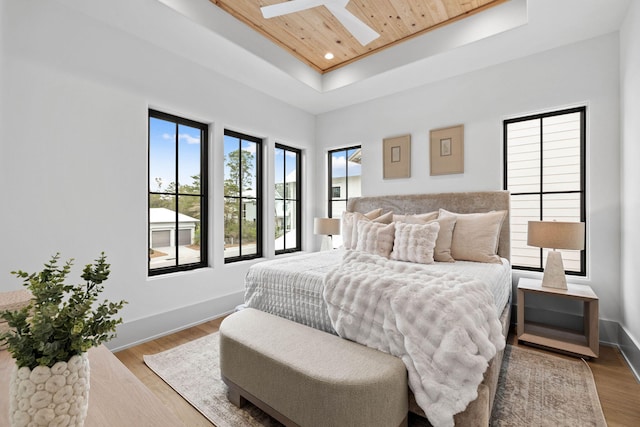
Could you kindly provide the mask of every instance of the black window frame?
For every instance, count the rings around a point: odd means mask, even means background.
[[[296,217],[296,246],[293,248],[286,248],[286,231],[284,235],[284,249],[280,250],[275,250],[276,255],[302,251],[302,199],[301,201],[302,193],[302,178],[301,163],[302,150],[278,143],[275,144],[275,149],[280,149],[285,151],[285,163],[282,164],[285,169],[285,178],[286,176],[286,152],[291,152],[296,154],[296,184],[295,199],[289,198],[287,197],[286,184],[284,190],[285,194],[282,199],[273,198],[276,200],[282,200],[285,208],[286,208],[287,201],[296,201],[296,207],[295,213]]]
[[[587,188],[586,187],[586,120],[587,106],[580,106],[566,109],[557,110],[509,119],[503,120],[503,188],[508,191],[508,136],[507,129],[509,124],[525,121],[536,120],[540,120],[540,135],[541,141],[544,137],[543,128],[543,119],[567,114],[580,113],[580,190],[544,192],[544,174],[543,176],[544,157],[542,154],[544,151],[543,143],[540,144],[540,192],[529,192],[515,193],[511,192],[511,196],[526,195],[538,195],[540,207],[540,220],[544,220],[544,204],[543,200],[545,195],[554,194],[580,194],[580,221],[586,224],[587,220],[586,209]],[[587,235],[585,230],[585,249],[580,251],[580,271],[565,271],[565,274],[583,277],[587,275],[586,267],[587,251]],[[528,271],[544,272],[543,257],[543,248],[540,248],[539,253],[540,266],[538,267],[512,265],[513,269]]]
[[[241,149],[243,140],[249,141],[257,144],[256,151],[256,162],[255,166],[256,176],[256,198],[246,197],[242,196],[242,184],[240,184],[240,194],[237,196],[228,196],[223,192],[224,204],[227,198],[235,198],[240,200],[240,208],[242,211],[238,217],[239,255],[232,257],[224,257],[224,263],[226,264],[245,260],[249,260],[263,257],[263,182],[262,171],[263,139],[232,130],[224,129],[224,135],[239,139],[239,149]],[[242,199],[255,199],[256,203],[256,253],[243,255],[242,252],[242,220],[246,211],[242,210]]]
[[[351,147],[340,148],[328,151],[328,210],[327,210],[329,218],[333,218],[333,203],[337,201],[345,201],[345,208],[348,204],[349,194],[348,152],[351,150],[357,150],[362,148],[361,145],[349,146]],[[347,159],[347,164],[345,167],[345,197],[333,198],[333,178],[332,174],[333,168],[332,160],[333,154],[344,151]]]
[[[149,252],[151,248],[151,224],[150,211],[152,194],[169,195],[175,197],[175,230],[176,264],[171,266],[151,268],[151,258],[148,252],[147,272],[149,276],[154,276],[208,267],[208,230],[209,226],[208,209],[209,202],[208,183],[208,160],[209,128],[208,124],[203,123],[149,108],[147,121],[148,127],[148,140],[147,147],[148,151],[147,176],[148,193],[147,202],[147,234]],[[175,123],[175,175],[176,189],[174,193],[151,191],[151,150],[150,146],[151,140],[151,118],[153,118]],[[200,196],[200,261],[196,263],[179,264],[179,236],[180,232],[178,216],[180,212],[178,208],[180,196]],[[179,136],[178,128],[180,124],[200,130],[200,194],[186,193],[179,193],[179,146],[178,142]]]

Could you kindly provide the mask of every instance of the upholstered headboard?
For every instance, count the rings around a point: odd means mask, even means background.
[[[382,196],[352,198],[348,200],[347,211],[364,213],[377,208],[382,208],[384,212],[392,211],[396,214],[415,214],[436,211],[441,208],[458,213],[466,213],[487,212],[497,210],[507,210],[507,215],[503,223],[499,240],[498,253],[502,258],[510,259],[510,195],[508,191],[492,191],[488,192],[463,192]]]

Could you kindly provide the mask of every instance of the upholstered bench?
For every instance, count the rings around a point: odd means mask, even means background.
[[[248,307],[229,316],[220,325],[220,365],[222,378],[229,388],[228,399],[238,407],[248,400],[287,426],[386,427],[407,425],[408,402],[406,368],[400,359],[384,353],[315,329]]]

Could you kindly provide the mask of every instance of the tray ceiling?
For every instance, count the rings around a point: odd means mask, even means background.
[[[214,4],[221,8],[279,45],[302,61],[321,73],[326,73],[439,27],[457,21],[502,3],[508,0],[351,0],[346,6],[347,11],[378,33],[379,37],[364,46],[341,24],[326,6],[319,6],[286,15],[265,19],[260,8],[262,7],[286,2],[282,0],[209,0]],[[333,54],[333,59],[324,58],[327,53]]]

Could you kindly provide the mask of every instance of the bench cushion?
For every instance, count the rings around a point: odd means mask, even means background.
[[[222,323],[220,329],[220,364],[223,377],[297,424],[305,426],[394,426],[401,425],[406,418],[408,409],[406,369],[401,360],[390,355],[306,326],[254,309],[245,309],[227,317]]]

